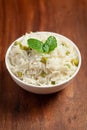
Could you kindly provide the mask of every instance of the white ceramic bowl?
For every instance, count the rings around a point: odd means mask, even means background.
[[[5,60],[6,67],[13,80],[21,87],[26,90],[30,92],[32,92],[38,94],[48,94],[53,93],[59,91],[63,89],[67,86],[67,83],[71,81],[77,74],[81,66],[81,54],[78,48],[75,44],[76,43],[74,43],[69,39],[62,35],[56,33],[52,33],[60,37],[61,38],[65,39],[71,44],[72,44],[76,51],[78,56],[79,62],[78,68],[77,69],[73,75],[68,79],[62,83],[58,84],[59,85],[55,85],[48,87],[50,86],[44,86],[42,87],[33,85],[29,84],[31,85],[25,83],[16,77],[11,71],[9,67],[7,59],[12,46],[13,46],[14,42],[11,44],[6,53]],[[51,33],[49,32],[38,32],[36,33],[41,33],[45,34],[46,33]],[[16,40],[20,40],[23,38],[21,37],[18,39]]]

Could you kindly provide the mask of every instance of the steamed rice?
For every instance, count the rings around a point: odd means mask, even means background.
[[[66,39],[53,33],[32,33],[28,34],[25,34],[22,39],[15,41],[12,47],[9,54],[8,59],[9,66],[13,74],[19,78],[19,79],[28,84],[30,84],[38,86],[47,86],[59,84],[65,81],[74,74],[78,66],[78,56],[76,51],[72,44]],[[34,38],[40,40],[44,42],[50,36],[55,36],[56,39],[58,44],[56,48],[51,52],[48,54],[46,54],[42,53],[42,54],[30,49],[28,50],[27,40],[30,38]],[[14,44],[18,42],[20,42],[22,46],[27,46],[25,47],[27,48],[23,49],[18,45],[20,44]]]

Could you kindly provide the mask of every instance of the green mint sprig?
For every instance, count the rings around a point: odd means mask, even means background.
[[[57,41],[55,37],[53,36],[49,36],[45,42],[44,44],[42,41],[32,38],[28,39],[27,41],[29,48],[30,48],[40,53],[49,53],[54,50],[57,46]]]

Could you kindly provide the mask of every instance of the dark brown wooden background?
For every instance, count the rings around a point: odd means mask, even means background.
[[[0,0],[0,130],[87,130],[87,0]],[[13,81],[9,75],[6,69],[4,59],[6,51],[12,41],[24,34],[31,31],[50,31],[59,33],[64,35],[74,41],[79,48],[81,52],[82,56],[82,64],[81,69],[75,79],[62,91],[54,94],[48,95],[38,95],[27,92],[23,90],[17,85]]]

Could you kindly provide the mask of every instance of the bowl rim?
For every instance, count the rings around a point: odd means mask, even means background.
[[[13,41],[8,48],[5,55],[5,64],[8,71],[13,78],[20,83],[29,87],[40,88],[44,89],[47,88],[58,87],[67,83],[70,81],[76,76],[80,69],[82,61],[81,54],[79,49],[75,43],[71,40],[65,36],[64,35],[53,32],[45,31],[40,31],[38,32],[32,32],[35,33],[39,33],[37,34],[44,33],[42,34],[46,33],[50,33],[56,35],[69,41],[69,43],[71,43],[76,50],[77,54],[78,54],[79,64],[76,70],[73,75],[64,81],[58,84],[52,85],[45,85],[41,86],[37,85],[29,84],[21,80],[13,74],[8,64],[8,56],[11,49],[15,42],[16,41],[19,40],[21,40],[22,39],[24,35],[23,35],[15,40],[15,41]],[[29,32],[28,34],[30,34]]]

